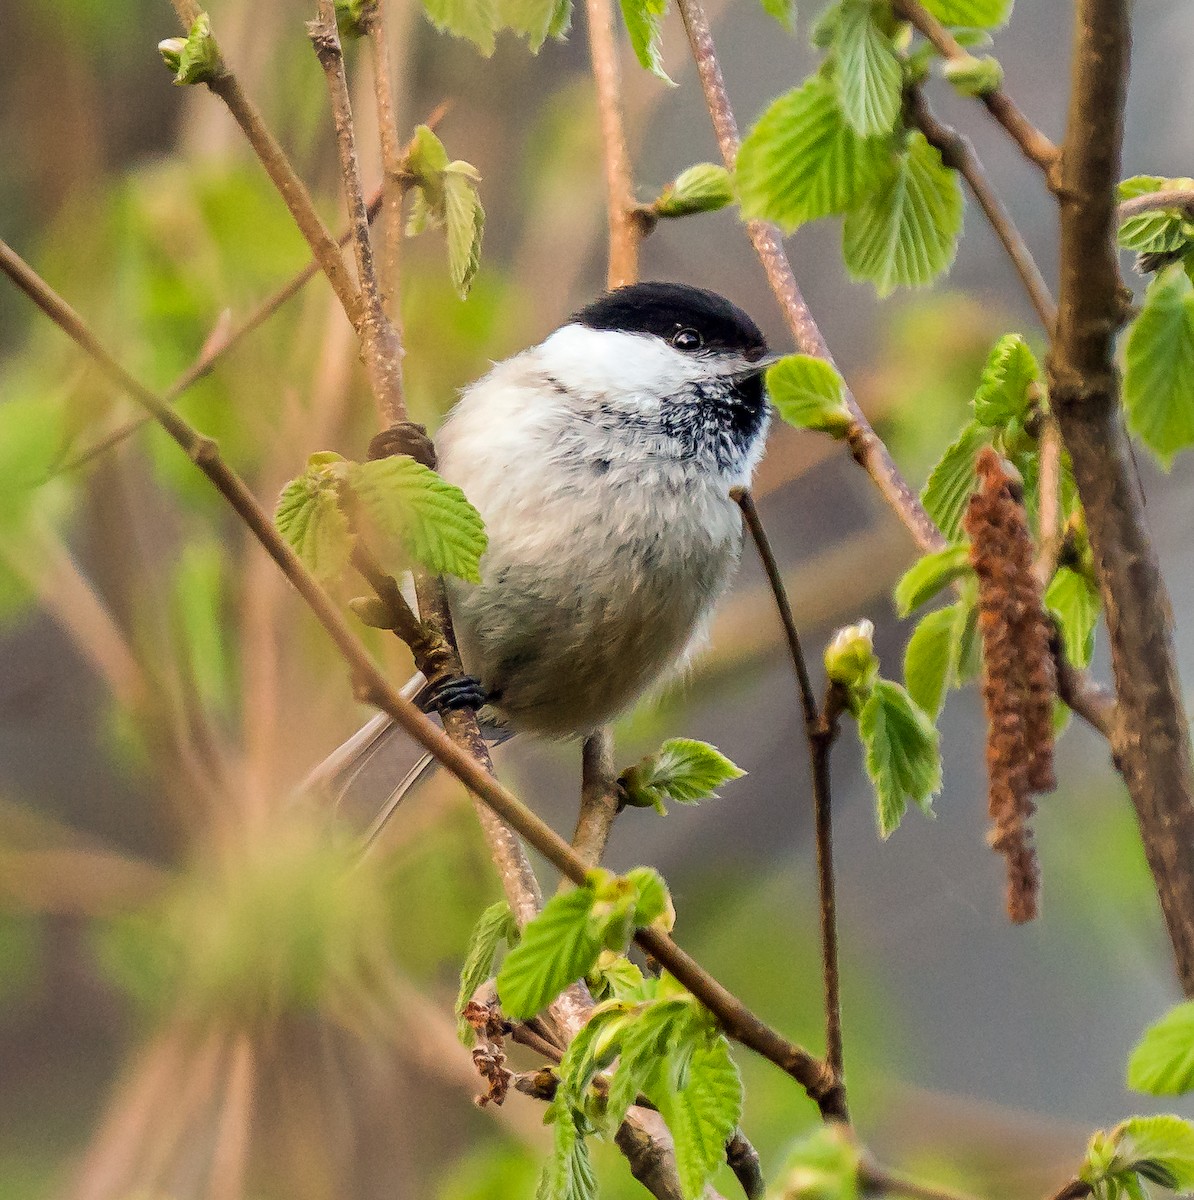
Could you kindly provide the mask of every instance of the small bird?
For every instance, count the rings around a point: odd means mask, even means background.
[[[733,577],[741,550],[743,523],[731,489],[747,486],[762,452],[769,418],[762,372],[773,362],[763,334],[746,313],[714,292],[676,283],[647,282],[609,290],[538,344],[504,361],[464,391],[435,438],[440,475],[460,487],[483,518],[489,539],[477,586],[450,579],[449,600],[467,679],[421,699],[426,707],[477,706],[499,739],[517,731],[549,738],[584,737],[631,707],[645,692],[684,665]],[[313,777],[340,794],[368,774],[386,801],[380,825],[424,765],[410,769],[414,746],[382,715],[318,767]]]

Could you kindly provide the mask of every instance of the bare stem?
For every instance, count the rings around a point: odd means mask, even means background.
[[[1194,214],[1194,190],[1187,188],[1167,189],[1130,198],[1120,203],[1117,208],[1116,215],[1117,222],[1121,224],[1132,217],[1151,211],[1168,208],[1177,208],[1189,214]]]
[[[619,791],[614,760],[614,745],[612,731],[606,727],[597,731],[585,740],[582,752],[582,784],[580,809],[572,845],[577,854],[593,867],[600,864],[614,822],[619,812]]]
[[[1044,134],[1033,125],[1003,89],[999,88],[979,98],[993,118],[1004,128],[1026,157],[1048,175],[1057,163],[1060,151]],[[945,26],[916,0],[894,0],[895,12],[914,26],[938,51],[947,60],[962,60],[971,57]]]
[[[863,1194],[886,1196],[893,1195],[906,1197],[910,1200],[975,1200],[967,1194],[923,1184],[886,1170],[878,1165],[864,1160],[859,1169],[859,1184]]]

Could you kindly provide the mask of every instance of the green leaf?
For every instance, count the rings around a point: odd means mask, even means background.
[[[1039,377],[1039,368],[1035,357],[1022,337],[1017,334],[1007,334],[1000,338],[993,348],[985,365],[974,400],[974,409],[977,420],[983,425],[990,427],[1002,427],[1012,420],[1024,421],[1032,405],[1030,390]]]
[[[662,21],[667,9],[667,0],[620,0],[622,14],[633,49],[640,64],[668,85],[674,83],[663,69],[660,42],[660,33]]]
[[[495,0],[423,0],[423,7],[429,19],[439,31],[470,40],[485,58],[492,54],[495,46],[495,32],[500,24]]]
[[[765,12],[790,31],[794,31],[796,23],[797,5],[795,0],[759,0]]]
[[[1010,18],[1014,0],[923,0],[924,7],[947,26],[973,27],[983,29],[1001,26]]]
[[[1194,236],[1194,230],[1186,213],[1176,207],[1145,212],[1129,218],[1118,228],[1118,243],[1126,249],[1145,254],[1163,254],[1181,250]],[[1168,178],[1156,176],[1137,176],[1120,182],[1117,195],[1121,201],[1174,188],[1194,188],[1194,180],[1186,178]]]
[[[1176,453],[1194,444],[1194,287],[1180,266],[1175,265],[1162,272],[1148,287],[1143,308],[1127,333],[1124,399],[1129,428],[1154,452],[1167,469]]]
[[[419,124],[416,128],[406,160],[406,168],[422,185],[435,180],[449,167],[449,157],[443,143],[429,126]]]
[[[859,732],[865,748],[866,767],[876,793],[880,837],[887,838],[897,828],[906,810],[909,798],[928,814],[931,810],[931,798],[941,787],[941,767],[938,731],[902,687],[887,680],[878,680],[858,717]]]
[[[832,681],[842,685],[855,695],[865,695],[869,692],[877,676],[879,663],[873,647],[874,626],[872,622],[865,619],[857,623],[837,630],[823,652],[823,661],[827,676]]]
[[[578,1130],[570,1112],[553,1102],[549,1107],[547,1119],[554,1119],[554,1137],[553,1150],[545,1165],[536,1194],[536,1200],[597,1200],[597,1183],[585,1140]]]
[[[942,66],[942,75],[960,95],[973,98],[985,96],[997,91],[1002,87],[1004,76],[1003,68],[997,59],[990,55],[977,56],[967,55],[962,58],[947,59]]]
[[[843,252],[847,268],[854,277],[872,282],[880,296],[889,295],[897,286],[918,286],[930,283],[951,266],[962,224],[964,201],[957,173],[944,166],[940,154],[919,131],[912,131],[894,169],[879,188],[865,197],[847,213],[843,231]]]
[[[833,79],[841,112],[857,134],[866,138],[890,133],[896,126],[901,113],[903,72],[890,38],[878,22],[878,14],[874,0],[842,0],[833,46],[835,68]]]
[[[947,540],[954,543],[962,537],[962,520],[970,497],[976,487],[975,466],[979,451],[991,441],[991,432],[976,422],[970,422],[961,432],[932,471],[921,493],[922,503]]]
[[[337,577],[346,567],[352,552],[354,540],[347,518],[340,506],[339,487],[335,479],[322,470],[314,469],[306,472],[286,485],[279,498],[274,515],[275,526],[303,563],[316,577],[325,580]]]
[[[686,1200],[700,1200],[706,1184],[725,1158],[725,1144],[741,1118],[742,1100],[741,1081],[724,1036],[705,1034],[691,1050],[684,1046],[671,1048],[672,1058],[679,1051],[687,1052],[683,1087],[647,1087],[647,1094],[657,1105],[674,1139],[677,1170]]]
[[[904,664],[905,686],[912,699],[925,713],[934,718],[940,713],[946,691],[952,679],[962,637],[961,605],[955,604],[928,613],[921,619],[909,640],[905,651]]]
[[[661,1000],[642,1006],[633,1021],[624,1028],[619,1049],[618,1064],[611,1080],[605,1115],[605,1127],[612,1132],[624,1119],[627,1110],[640,1092],[644,1091],[666,1053],[669,1041],[674,1040],[674,1030],[688,1018],[692,1005],[688,1000]]]
[[[1085,667],[1089,665],[1093,652],[1096,626],[1100,614],[1101,602],[1099,592],[1083,574],[1068,567],[1061,567],[1055,574],[1046,591],[1044,599],[1047,609],[1055,615],[1060,626],[1067,662],[1078,667]]]
[[[851,1133],[842,1125],[835,1123],[822,1126],[798,1142],[789,1152],[777,1181],[779,1195],[806,1197],[810,1200],[858,1200],[861,1193],[859,1182],[860,1153]]]
[[[1134,1090],[1154,1095],[1178,1095],[1194,1090],[1194,1001],[1187,1001],[1172,1008],[1163,1018],[1148,1029],[1130,1057],[1127,1070],[1127,1085]]]
[[[672,912],[672,904],[666,884],[657,871],[647,867],[636,867],[627,872],[624,878],[633,885],[637,896],[633,917],[633,922],[636,928],[643,928]]]
[[[1126,1170],[1134,1170],[1174,1191],[1186,1192],[1194,1188],[1194,1124],[1174,1115],[1132,1117],[1120,1124],[1121,1137],[1116,1157]]]
[[[910,567],[897,583],[894,593],[895,602],[900,616],[905,617],[954,581],[971,571],[969,543],[961,543],[925,555]]]
[[[479,265],[484,226],[484,212],[478,196],[475,171],[466,163],[454,163],[444,172],[445,222],[450,274],[455,288],[462,299],[466,298]]]
[[[508,28],[527,39],[530,51],[537,54],[548,38],[561,38],[567,33],[571,20],[571,0],[498,0],[498,21],[501,27]]]
[[[808,221],[846,211],[862,193],[877,185],[891,159],[886,138],[860,139],[839,108],[831,81],[816,75],[770,104],[743,143],[736,165],[736,183],[743,216],[774,221],[789,233]]]
[[[201,12],[191,26],[185,39],[173,38],[159,43],[158,50],[167,66],[175,73],[174,84],[187,85],[209,82],[215,78],[220,69],[220,59],[207,12]]]
[[[517,945],[519,931],[508,903],[501,900],[486,909],[479,919],[471,934],[464,964],[461,971],[460,984],[455,1006],[458,1035],[465,1046],[471,1047],[475,1039],[474,1029],[463,1017],[464,1010],[477,990],[491,974],[499,945],[503,942],[511,946]]]
[[[768,394],[783,420],[797,427],[826,432],[838,438],[844,437],[853,424],[853,417],[845,402],[845,384],[837,370],[826,360],[812,356],[798,354],[787,356],[768,369],[766,376]]]
[[[586,886],[554,897],[548,901],[541,913],[525,926],[520,943],[507,955],[497,976],[497,988],[502,1010],[511,1020],[525,1020],[537,1015],[568,986],[588,973],[603,947],[603,926],[591,919],[596,896],[593,888]]]
[[[688,739],[669,739],[654,755],[649,755],[621,775],[620,781],[628,797],[628,803],[640,807],[655,807],[662,812],[666,800],[689,805],[717,797],[716,789],[722,784],[742,776],[746,773],[712,746],[702,742]]]
[[[342,38],[358,38],[368,33],[368,22],[375,10],[375,0],[335,0],[334,7],[337,29]]]
[[[698,163],[681,172],[672,183],[666,186],[650,208],[657,217],[676,218],[703,212],[716,211],[732,203],[735,197],[730,176],[724,167],[713,163]]]
[[[482,520],[461,490],[412,458],[402,455],[359,464],[349,464],[348,479],[353,492],[377,530],[399,540],[413,558],[432,571],[453,575],[472,583],[480,582],[479,562],[488,542]]]

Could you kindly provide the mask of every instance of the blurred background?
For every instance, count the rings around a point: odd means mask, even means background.
[[[292,800],[296,782],[366,717],[320,630],[190,463],[153,428],[78,467],[72,461],[135,413],[11,287],[0,289],[0,1196],[17,1198],[246,1197],[475,1200],[530,1196],[547,1139],[538,1102],[514,1094],[500,1111],[472,1106],[479,1080],[454,1036],[451,1003],[470,925],[499,891],[465,796],[441,779],[411,799],[364,870],[345,873],[347,833]],[[847,1070],[861,1136],[891,1165],[989,1196],[1035,1197],[1071,1174],[1090,1130],[1149,1106],[1123,1089],[1124,1062],[1140,1031],[1179,997],[1129,805],[1101,740],[1075,723],[1060,743],[1060,790],[1043,801],[1036,826],[1044,876],[1044,916],[1026,929],[1005,922],[1002,861],[986,848],[981,703],[974,689],[951,695],[944,718],[945,785],[932,822],[915,813],[882,845],[851,731],[834,752]],[[223,107],[202,88],[172,88],[155,43],[178,32],[165,0],[5,0],[0,48],[0,231],[81,313],[123,364],[164,390],[206,343],[305,265],[305,246]],[[490,59],[432,29],[413,0],[391,0],[403,127],[450,101],[438,130],[452,155],[479,167],[488,222],[481,269],[467,303],[454,297],[437,234],[407,243],[403,284],[409,398],[416,417],[434,426],[459,389],[495,360],[539,339],[604,284],[604,188],[582,13],[568,41],[534,56],[506,35]],[[625,812],[615,828],[608,864],[659,866],[678,903],[678,939],[760,1013],[815,1050],[821,1045],[810,799],[794,683],[760,572],[748,550],[739,582],[690,678],[618,730],[623,766],[671,735],[709,739],[750,773],[700,809]],[[798,277],[845,374],[915,485],[961,425],[989,344],[1008,329],[1041,340],[1011,269],[972,205],[956,265],[943,285],[882,304],[843,276],[835,221],[803,230],[789,244]],[[267,506],[313,450],[362,456],[375,421],[349,326],[318,279],[186,393],[179,407],[221,446]],[[889,588],[915,555],[909,538],[836,443],[776,428],[757,491],[813,655],[837,625],[871,617],[886,673],[897,677],[907,628],[894,619]],[[219,43],[337,228],[342,227],[324,84],[302,29],[312,7],[287,0],[212,0]],[[1184,0],[1141,0],[1124,174],[1194,175],[1190,100],[1194,21]],[[626,59],[623,78],[641,198],[717,150],[674,13],[663,32],[670,90]],[[712,286],[744,305],[784,349],[784,325],[735,215],[732,211],[662,224],[644,246],[643,275]],[[724,68],[742,126],[813,67],[806,8],[791,38],[747,0],[710,4]],[[1023,3],[995,45],[1013,95],[1052,138],[1063,132],[1070,6]],[[971,135],[1048,277],[1055,273],[1053,208],[1038,179],[979,108],[935,86],[937,108]],[[1178,612],[1182,669],[1194,681],[1190,465],[1164,476],[1141,454],[1142,487]],[[742,1052],[747,1131],[771,1171],[816,1112],[785,1076]],[[502,754],[501,773],[562,831],[572,828],[580,767],[575,745]],[[379,178],[367,59],[350,54],[366,180]],[[603,1196],[641,1196],[615,1151],[599,1152]],[[396,644],[369,642],[397,679],[410,669]]]

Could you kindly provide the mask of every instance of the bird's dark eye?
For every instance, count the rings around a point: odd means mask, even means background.
[[[703,340],[701,336],[696,330],[689,328],[682,328],[671,337],[671,345],[683,351],[695,351],[703,345]]]

